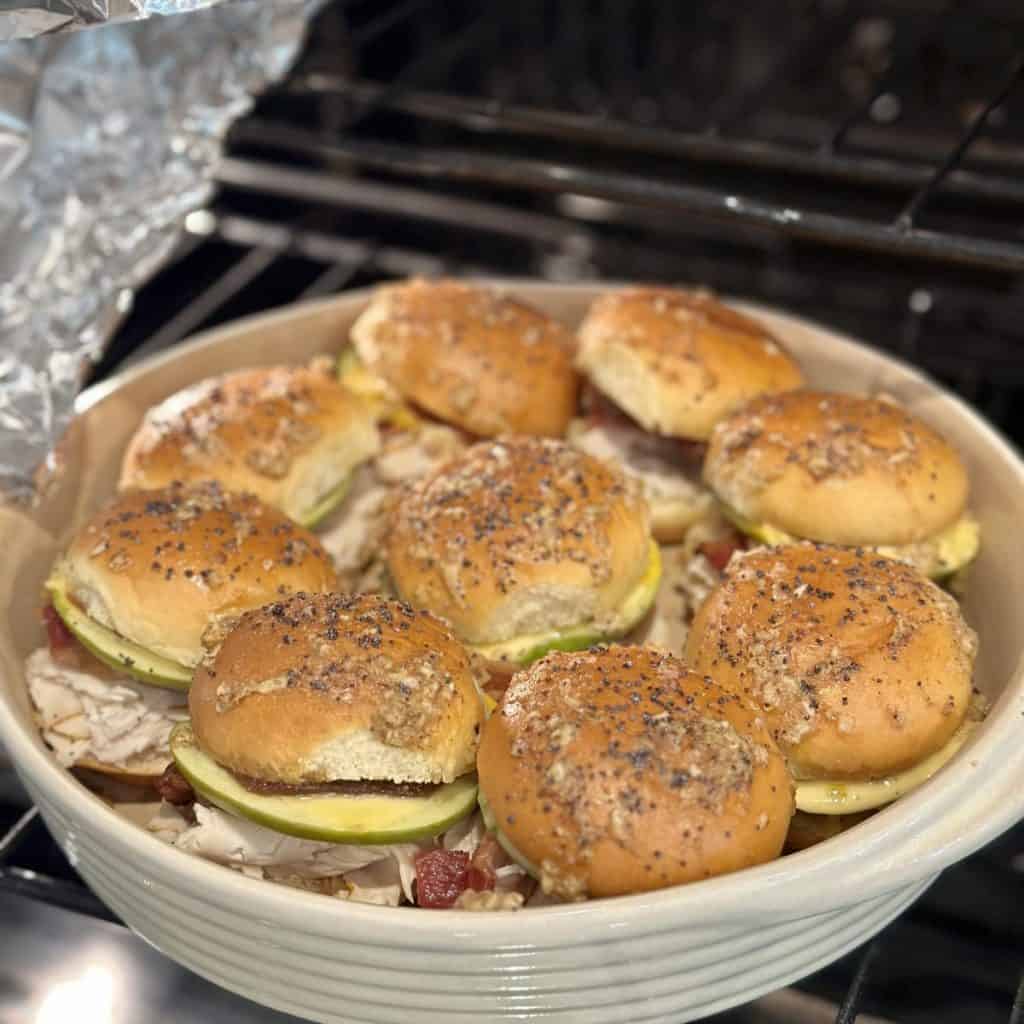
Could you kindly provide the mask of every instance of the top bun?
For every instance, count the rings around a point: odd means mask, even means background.
[[[726,307],[708,293],[662,288],[633,288],[604,294],[593,303],[579,330],[578,366],[585,371],[595,386],[648,431],[700,441],[706,440],[717,421],[751,398],[761,393],[782,391],[802,385],[800,368],[763,325]]]
[[[229,490],[250,492],[299,521],[304,521],[312,508],[380,447],[372,407],[340,385],[329,362],[324,367],[280,366],[241,370],[205,380],[173,395],[149,411],[128,446],[122,464],[120,488],[152,489],[173,483],[215,479]]]
[[[222,637],[225,626],[244,611],[296,591],[328,591],[336,586],[336,576],[327,554],[313,535],[251,495],[230,494],[211,482],[190,486],[176,485],[160,490],[127,492],[113,500],[82,528],[51,574],[63,580],[70,595],[89,617],[145,649],[189,667],[195,666]]]
[[[706,678],[691,673],[680,659],[654,649],[617,646],[576,654],[552,653],[515,676],[498,709],[485,724],[478,759],[480,786],[499,831],[537,868],[544,890],[566,898],[609,896],[654,889],[709,877],[770,860],[780,854],[793,810],[793,788],[783,759],[753,709]]]
[[[199,667],[188,697],[193,729],[200,748],[225,767],[256,779],[294,784],[348,780],[447,783],[472,769],[484,710],[468,652],[436,618],[399,602],[375,596],[302,595],[245,614],[225,639],[212,662]]]
[[[542,312],[496,292],[456,281],[417,279],[380,288],[352,328],[351,339],[359,358],[407,398],[433,415],[482,438],[509,433],[562,437],[575,410],[578,381],[572,366],[573,336],[564,326]]]
[[[772,549],[760,548],[733,556],[720,583],[699,609],[688,637],[686,656],[694,671],[710,673],[726,689],[743,695],[760,709],[798,778],[871,779],[902,771],[943,747],[965,718],[971,696],[976,637],[963,620],[956,601],[934,583],[902,563],[848,549],[801,544]]]
[[[967,473],[956,450],[934,430],[890,401],[848,394],[804,390],[757,398],[718,425],[711,439],[704,467],[705,480],[721,499],[748,521],[769,524],[797,537],[844,545],[903,545],[922,541],[954,523],[964,512],[968,491]]]
[[[388,569],[400,596],[447,619],[461,638],[475,644],[491,644],[523,636],[594,622],[596,627],[615,613],[647,569],[651,544],[648,509],[635,484],[615,468],[556,440],[514,438],[479,443],[414,485],[397,502],[387,543]]]

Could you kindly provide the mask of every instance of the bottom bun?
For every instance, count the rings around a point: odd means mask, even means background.
[[[166,756],[160,757],[155,756],[132,758],[122,766],[109,764],[90,757],[84,757],[77,761],[72,768],[97,773],[126,784],[153,788],[171,761],[169,752]]]
[[[692,498],[670,498],[647,495],[651,516],[651,531],[655,540],[664,544],[673,544],[682,542],[691,528],[701,521],[710,516],[714,507],[714,501],[709,492],[704,492]]]

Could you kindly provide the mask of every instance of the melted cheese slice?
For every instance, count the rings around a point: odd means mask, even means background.
[[[397,395],[393,388],[382,378],[376,375],[365,366],[351,348],[346,348],[338,358],[338,379],[346,389],[370,402],[374,409],[378,419],[398,429],[413,430],[423,422]]]
[[[877,808],[892,802],[921,786],[953,758],[981,722],[968,718],[944,746],[936,752],[905,771],[879,779],[861,782],[828,780],[797,781],[795,802],[798,810],[811,814],[844,815]]]
[[[980,547],[980,525],[971,516],[965,515],[941,532],[926,540],[913,544],[898,546],[878,546],[871,549],[885,557],[911,565],[926,575],[936,578],[946,578],[973,561]],[[769,546],[783,546],[801,543],[800,539],[768,523],[759,523],[747,519],[728,506],[723,506],[724,515],[742,532]]]

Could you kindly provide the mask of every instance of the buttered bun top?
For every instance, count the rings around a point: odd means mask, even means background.
[[[573,336],[562,324],[545,314],[509,296],[482,287],[452,280],[414,280],[381,287],[351,329],[351,341],[361,362],[385,379],[406,399],[440,419],[479,437],[491,437],[507,433],[562,437],[575,410],[579,382],[572,366]]]
[[[213,659],[198,669],[189,697],[193,731],[201,748],[221,765],[250,778],[295,784],[349,780],[430,783],[447,783],[472,769],[484,710],[468,653],[446,628],[429,613],[374,595],[347,596],[301,594],[245,614],[226,637]]]
[[[968,493],[967,473],[957,452],[940,434],[899,406],[879,399],[839,393],[802,390],[755,399],[719,424],[712,435],[704,467],[705,480],[727,506],[751,523],[766,523],[796,537],[844,545],[907,545],[925,540],[955,523],[964,514]]]
[[[326,553],[313,535],[252,495],[227,493],[217,483],[209,483],[124,493],[105,506],[79,532],[50,575],[87,616],[122,637],[162,657],[191,668],[222,636],[225,626],[244,611],[297,591],[327,591],[336,587],[336,575]]]
[[[649,568],[651,544],[648,509],[634,484],[618,470],[559,441],[520,437],[478,443],[407,490],[396,505],[387,542],[387,560],[391,578],[401,598],[446,618],[460,637],[473,644],[489,644],[590,622],[598,629],[612,627],[621,605]]]
[[[717,421],[756,395],[799,387],[803,381],[799,366],[762,324],[725,306],[707,292],[650,287],[625,289],[600,296],[593,304],[579,330],[577,364],[595,386],[638,423],[651,432],[705,442]]]
[[[503,842],[538,876],[545,891],[567,898],[609,896],[644,891],[705,878],[767,861],[780,854],[793,810],[793,788],[782,757],[754,711],[744,701],[689,670],[680,659],[654,649],[619,646],[572,654],[554,652],[515,676],[498,709],[485,724],[478,759],[481,796]]]
[[[229,490],[250,492],[304,524],[314,520],[316,506],[347,480],[351,472],[380,448],[377,429],[370,406],[340,385],[329,360],[322,366],[279,366],[240,370],[200,382],[173,395],[149,411],[129,444],[122,463],[120,489],[150,489],[180,482],[215,479]]]
[[[711,674],[722,687],[758,707],[797,778],[870,779],[900,772],[942,748],[965,719],[971,695],[977,637],[965,623],[955,600],[932,581],[899,562],[854,550],[803,544],[774,549],[761,548],[733,555],[720,584],[700,607],[688,637],[686,656],[694,671]]]

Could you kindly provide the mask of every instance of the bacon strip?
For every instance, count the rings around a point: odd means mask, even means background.
[[[744,550],[746,546],[746,537],[733,530],[727,537],[704,542],[698,546],[698,550],[708,561],[717,572],[723,572],[732,556],[738,550]]]
[[[81,664],[81,655],[85,653],[81,648],[78,641],[70,631],[57,612],[52,604],[46,604],[41,611],[41,617],[46,630],[49,649],[55,661],[70,668],[78,668]]]

